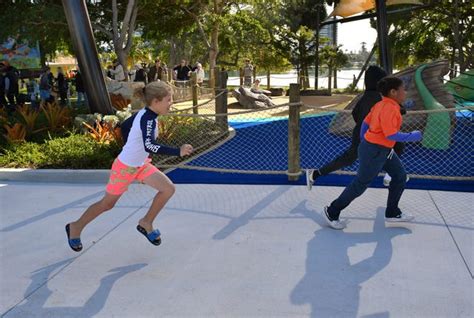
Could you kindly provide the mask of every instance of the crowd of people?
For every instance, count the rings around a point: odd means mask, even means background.
[[[15,105],[18,98],[19,92],[19,77],[18,70],[14,67],[10,65],[7,61],[2,61],[0,64],[0,107],[7,107],[10,105]]]
[[[26,78],[20,75],[19,71],[7,61],[0,61],[0,108],[5,108],[13,111],[17,105],[28,103],[35,109],[39,109],[41,103],[58,101],[61,106],[70,105],[71,96],[77,94],[77,105],[84,105],[87,101],[83,79],[79,69],[66,72],[60,67],[54,69],[54,74],[49,66],[43,67],[40,72]],[[146,84],[157,81],[168,81],[172,80],[177,88],[185,88],[190,87],[192,73],[196,73],[196,84],[202,87],[206,79],[206,74],[201,63],[197,61],[193,66],[186,59],[181,59],[179,63],[170,69],[159,57],[152,63],[136,63],[129,71],[125,71],[123,66],[116,58],[104,71],[104,75],[110,79],[117,81],[140,82]],[[242,75],[244,79],[244,86],[252,89],[261,90],[256,82],[252,83],[252,79],[254,68],[249,59],[245,59],[245,63],[242,69]]]
[[[31,103],[31,108],[38,109],[41,103],[58,101],[61,106],[65,106],[69,104],[73,89],[77,94],[77,104],[82,105],[86,100],[84,85],[81,74],[78,69],[66,73],[60,66],[56,70],[56,76],[51,71],[49,66],[43,67],[38,77],[33,75],[27,78],[20,78],[20,73],[15,67],[10,65],[8,61],[2,61],[0,64],[0,107],[8,110],[13,111],[18,104]]]
[[[112,65],[107,66],[106,76],[117,81],[123,81],[142,82],[146,84],[156,81],[168,81],[168,73],[171,72],[171,79],[173,79],[178,87],[186,87],[191,79],[192,73],[196,73],[197,81],[197,85],[202,85],[205,78],[205,72],[201,63],[197,62],[192,66],[184,59],[181,60],[179,64],[170,69],[168,69],[167,65],[158,58],[154,62],[149,64],[145,63],[137,63],[129,72],[125,72],[123,67],[118,60],[113,60]]]
[[[26,78],[21,77],[19,71],[7,61],[0,61],[0,108],[4,108],[13,111],[18,104],[30,103],[34,109],[38,109],[41,103],[57,101],[61,106],[70,105],[70,98],[74,93],[77,94],[77,105],[82,105],[87,102],[83,79],[81,73],[78,69],[65,72],[60,66],[55,71],[55,76],[50,67],[46,66],[42,68],[40,73]],[[112,65],[108,66],[104,75],[113,80],[122,81],[143,82],[145,85],[155,81],[168,81],[168,73],[171,72],[170,77],[178,87],[188,87],[191,79],[192,73],[196,73],[197,85],[202,86],[205,80],[206,75],[201,63],[197,62],[192,66],[183,58],[179,64],[170,69],[167,68],[167,65],[158,58],[152,63],[137,63],[130,71],[125,72],[123,67],[117,60],[113,60]]]

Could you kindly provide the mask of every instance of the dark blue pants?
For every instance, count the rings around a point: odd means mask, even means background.
[[[406,172],[399,158],[393,151],[388,159],[391,149],[370,143],[364,140],[360,144],[358,149],[359,163],[359,167],[356,178],[345,189],[339,197],[331,203],[328,209],[329,217],[334,220],[338,219],[342,210],[347,207],[350,203],[364,192],[375,177],[384,169],[392,178],[389,188],[389,192],[385,214],[386,217],[395,217],[401,213],[398,204],[405,187],[406,179]]]

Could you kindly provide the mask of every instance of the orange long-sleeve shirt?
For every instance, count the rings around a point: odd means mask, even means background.
[[[388,148],[392,148],[396,142],[388,139],[387,137],[396,133],[399,131],[402,123],[402,118],[399,104],[394,100],[384,96],[381,101],[374,105],[369,113],[363,121],[370,126],[364,136],[368,142],[380,145]]]

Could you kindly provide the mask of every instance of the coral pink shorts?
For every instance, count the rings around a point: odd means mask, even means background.
[[[146,178],[158,171],[158,170],[155,166],[151,164],[151,159],[148,158],[142,166],[138,167],[134,167],[128,166],[123,163],[117,158],[116,158],[112,166],[109,181],[106,187],[106,192],[115,195],[120,195],[127,191],[129,185],[135,180],[142,182]]]

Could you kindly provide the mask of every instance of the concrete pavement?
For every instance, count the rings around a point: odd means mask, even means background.
[[[123,196],[116,207],[99,218],[83,231],[84,251],[75,254],[67,245],[64,225],[77,217],[91,204],[103,196],[104,184],[81,184],[2,181],[0,189],[0,315],[7,317],[470,317],[474,316],[473,253],[473,193],[408,190],[403,194],[401,209],[416,216],[414,223],[393,226],[384,223],[383,216],[387,189],[370,189],[341,215],[349,221],[347,229],[338,231],[327,228],[321,215],[322,208],[343,190],[339,187],[315,187],[311,193],[301,186],[215,185],[179,184],[175,195],[157,218],[156,225],[163,232],[163,244],[158,247],[151,245],[135,228],[139,218],[147,211],[154,193],[149,187],[136,184]]]

